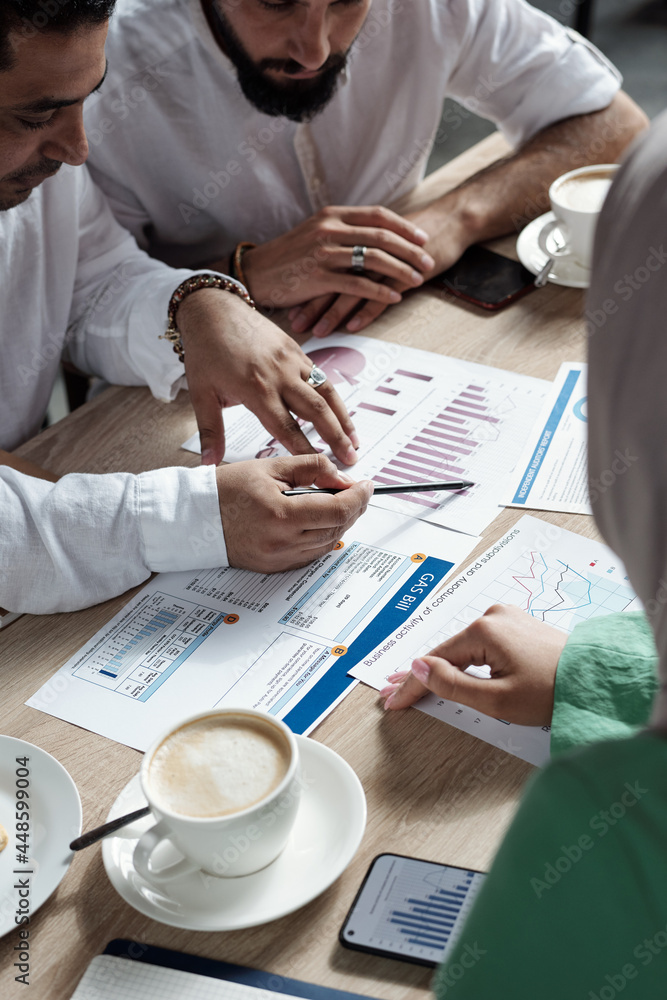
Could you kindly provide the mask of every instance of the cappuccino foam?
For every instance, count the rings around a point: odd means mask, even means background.
[[[591,172],[570,178],[562,183],[556,190],[556,200],[565,207],[576,211],[599,212],[612,183],[613,175],[606,171]]]
[[[154,753],[148,772],[148,786],[157,806],[182,815],[201,817],[225,816],[241,811],[259,802],[280,785],[289,768],[291,754],[289,745],[277,728],[247,717],[230,715],[225,717],[207,717],[181,727],[166,738]]]

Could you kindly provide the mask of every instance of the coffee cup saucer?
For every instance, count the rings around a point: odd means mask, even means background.
[[[557,227],[555,214],[550,211],[532,221],[519,234],[516,246],[518,256],[521,262],[528,270],[537,275],[548,260],[548,251],[557,249],[555,238],[553,247],[550,246],[549,238]],[[554,258],[554,262],[548,278],[549,282],[559,285],[576,288],[588,288],[590,281],[590,270],[582,265],[570,253],[563,253]]]
[[[293,912],[319,895],[335,881],[348,865],[360,844],[366,825],[366,799],[361,783],[352,768],[331,749],[309,738],[297,736],[303,781],[300,806],[287,845],[281,855],[265,869],[250,875],[233,878],[216,878],[197,871],[173,879],[165,886],[151,884],[134,869],[133,855],[138,839],[156,820],[151,814],[103,840],[103,861],[110,881],[124,900],[145,916],[174,927],[205,931],[228,931],[264,924]],[[109,811],[108,821],[146,804],[137,774],[124,788]],[[167,844],[158,864],[167,864],[178,857],[176,850]]]

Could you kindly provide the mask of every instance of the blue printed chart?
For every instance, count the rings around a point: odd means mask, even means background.
[[[375,863],[372,875],[365,887],[345,928],[345,938],[352,943],[360,943],[380,951],[390,951],[419,962],[434,963],[442,961],[457,940],[485,876],[481,873],[390,855],[381,855]]]
[[[525,515],[513,530],[470,566],[448,582],[435,598],[421,609],[422,619],[410,632],[407,640],[400,636],[387,651],[379,647],[350,672],[379,690],[385,685],[388,674],[408,668],[415,657],[431,651],[483,615],[494,604],[513,604],[533,617],[569,633],[580,623],[595,617],[640,609],[641,605],[630,585],[624,567],[610,549],[602,543],[559,528],[550,523]],[[511,725],[504,720],[492,719],[465,706],[429,695],[418,704],[420,709],[534,764],[544,764],[549,757],[549,729]],[[481,677],[489,677],[489,667],[469,667],[468,672]]]
[[[157,575],[29,700],[31,706],[143,751],[166,728],[189,714],[219,707],[257,708],[285,720],[295,733],[307,733],[357,684],[347,670],[388,634],[414,617],[415,611],[469,553],[475,539],[387,511],[371,510],[333,550],[305,567],[281,574],[260,574],[226,567]]]

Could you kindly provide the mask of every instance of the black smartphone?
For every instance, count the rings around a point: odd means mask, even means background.
[[[339,940],[345,947],[428,966],[435,966],[444,959],[460,933],[468,913],[485,878],[485,873],[394,854],[380,854],[373,860],[341,928]]]
[[[452,267],[430,280],[430,284],[450,294],[488,310],[499,310],[510,304],[535,288],[535,276],[519,262],[510,259],[478,245],[473,245],[467,249],[462,256]]]

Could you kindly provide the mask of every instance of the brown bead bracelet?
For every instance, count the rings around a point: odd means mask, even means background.
[[[180,333],[176,323],[176,315],[178,308],[182,301],[187,295],[204,288],[216,288],[234,293],[243,299],[252,309],[256,308],[254,301],[245,289],[235,281],[213,274],[198,274],[187,279],[178,286],[171,297],[168,309],[168,325],[164,334],[159,335],[159,339],[164,339],[170,342],[180,361],[184,364],[184,350]]]

